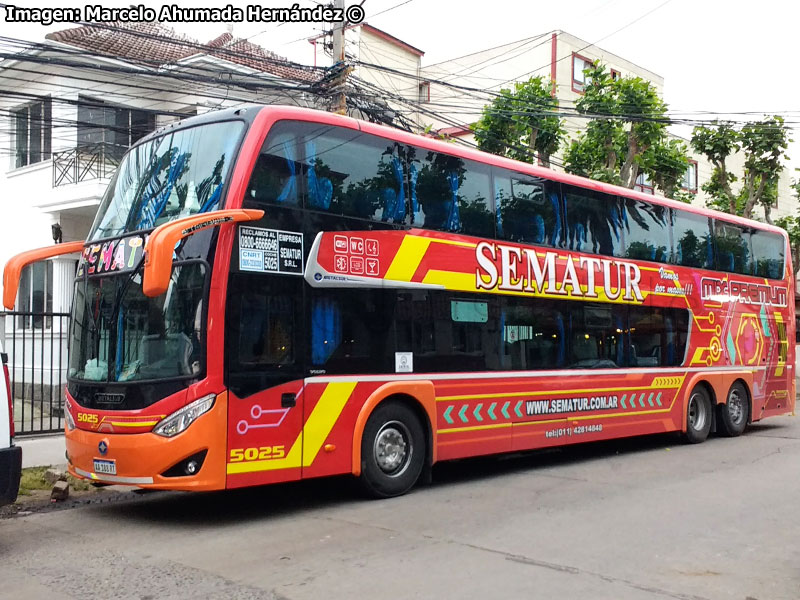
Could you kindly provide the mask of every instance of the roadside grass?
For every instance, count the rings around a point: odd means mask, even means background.
[[[30,496],[35,490],[47,491],[51,490],[53,486],[45,480],[45,472],[51,467],[29,467],[22,470],[19,493],[20,496]],[[90,484],[86,481],[77,479],[67,474],[67,480],[72,491],[86,491],[92,489]]]

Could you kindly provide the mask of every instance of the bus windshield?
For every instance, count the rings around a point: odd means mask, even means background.
[[[146,297],[141,290],[141,271],[130,277],[79,277],[76,282],[73,306],[72,339],[69,373],[71,379],[92,382],[120,382],[198,376],[203,369],[203,302],[206,270],[203,262],[194,262],[175,266],[167,293],[155,298]]]
[[[89,237],[89,241],[114,237],[130,231],[147,230],[174,219],[219,208],[224,184],[245,124],[239,121],[227,121],[173,131],[152,139],[134,147],[125,156],[101,203]]]

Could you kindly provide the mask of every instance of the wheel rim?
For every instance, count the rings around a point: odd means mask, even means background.
[[[378,466],[385,474],[392,476],[400,476],[408,467],[413,449],[409,430],[404,424],[398,421],[392,421],[383,425],[376,435],[373,450],[375,459]]]
[[[688,420],[690,428],[696,431],[702,431],[708,418],[708,411],[707,404],[704,400],[703,396],[699,393],[694,393],[690,398],[688,412]]]
[[[730,391],[727,401],[727,407],[729,418],[734,425],[740,425],[744,418],[745,412],[745,401],[738,389],[735,388]]]

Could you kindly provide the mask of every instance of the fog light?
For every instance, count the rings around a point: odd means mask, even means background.
[[[208,450],[204,449],[178,462],[162,473],[162,477],[180,477],[193,476],[199,473],[204,463]]]

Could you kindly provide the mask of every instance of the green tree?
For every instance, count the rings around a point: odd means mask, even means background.
[[[795,271],[800,267],[800,215],[782,217],[776,220],[775,224],[787,231],[791,247],[792,261]],[[796,199],[800,200],[800,180],[795,180],[792,185]]]
[[[688,166],[687,149],[685,144],[680,140],[673,138],[658,143],[647,151],[643,157],[643,164],[653,183],[663,192],[666,197],[690,203],[694,197],[694,193],[682,190],[679,184],[685,176]]]
[[[754,208],[762,205],[766,221],[771,223],[771,209],[777,197],[778,180],[784,168],[782,163],[790,140],[788,130],[784,125],[784,119],[779,116],[772,116],[757,122],[748,123],[738,129],[728,123],[716,122],[709,127],[701,126],[694,128],[691,143],[692,147],[707,158],[714,167],[711,178],[701,188],[711,197],[707,204],[711,208],[752,219]],[[741,151],[744,156],[744,167],[740,177],[731,172],[727,163],[729,157]],[[740,181],[742,186],[734,192],[733,184]]]
[[[550,158],[559,148],[564,135],[563,122],[557,114],[558,102],[551,94],[552,84],[547,84],[541,76],[530,78],[527,82],[514,83],[514,90],[502,89],[492,103],[484,107],[482,115],[474,128],[475,135],[479,149],[525,162],[531,163],[537,155],[544,166],[550,167]]]
[[[576,110],[590,118],[585,131],[570,143],[565,156],[566,171],[610,183],[633,188],[640,173],[645,173],[666,196],[674,197],[688,165],[687,149],[681,141],[668,138],[667,131],[666,105],[650,82],[637,77],[612,78],[604,65],[597,64],[586,70],[588,82],[583,95],[576,105]]]

